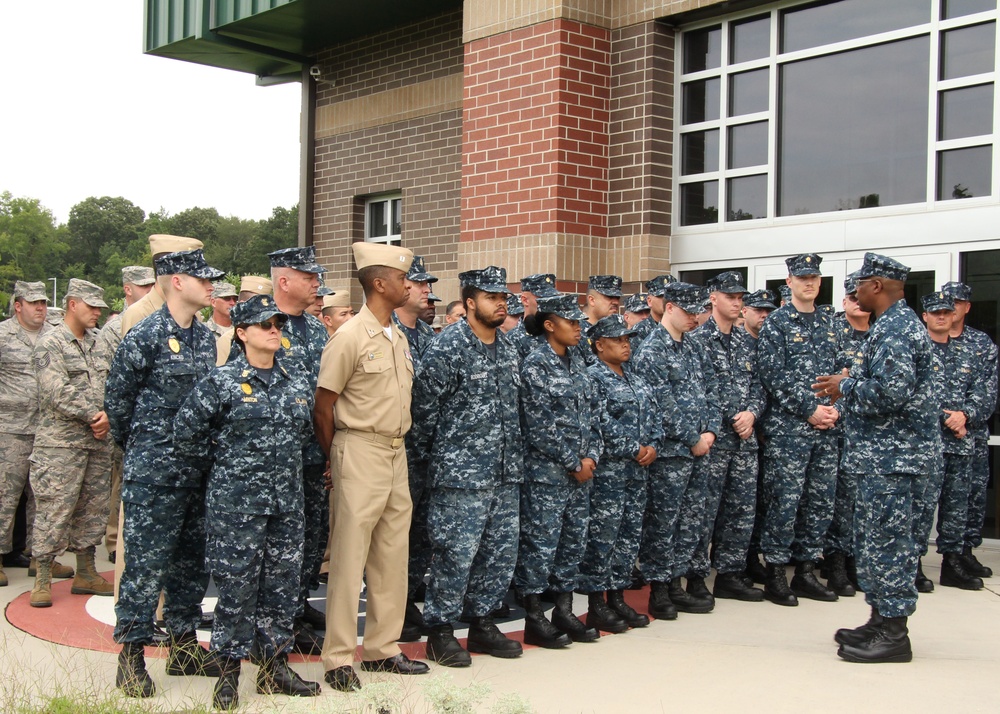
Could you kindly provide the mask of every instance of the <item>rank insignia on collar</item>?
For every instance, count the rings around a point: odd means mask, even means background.
[[[242,377],[246,377],[250,375],[251,374],[251,370],[243,370],[241,374]]]
[[[169,338],[168,343],[169,349],[175,354],[180,352],[180,345],[179,341],[175,338]]]
[[[290,348],[291,344],[290,340],[286,337],[282,337],[281,340],[281,346],[286,350]]]
[[[252,386],[245,382],[241,384],[241,389],[244,393],[248,395],[252,394]]]

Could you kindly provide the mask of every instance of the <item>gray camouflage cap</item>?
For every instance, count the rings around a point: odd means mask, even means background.
[[[762,309],[775,310],[779,308],[776,302],[776,296],[774,292],[770,290],[765,289],[756,291],[745,296],[744,301],[745,306],[757,309]]]
[[[320,274],[327,270],[316,262],[315,247],[311,245],[310,246],[281,249],[267,254],[272,268],[288,267],[299,271]]]
[[[237,297],[238,295],[235,286],[225,281],[217,281],[213,283],[213,290],[212,297],[214,298]]]
[[[508,293],[506,274],[506,269],[494,266],[489,266],[483,269],[467,271],[459,274],[460,287],[473,287],[488,293]]]
[[[929,313],[943,311],[954,311],[954,297],[942,291],[924,295],[921,299],[923,311]]]
[[[664,286],[677,282],[677,280],[672,274],[665,274],[659,275],[646,282],[646,293],[659,297],[663,297]]]
[[[537,298],[550,297],[561,294],[556,287],[556,279],[554,274],[535,274],[520,279],[522,292],[529,292]]]
[[[594,275],[589,278],[588,285],[588,289],[609,297],[622,297],[621,287],[622,283],[622,278],[614,275]]]
[[[856,273],[858,282],[864,279],[874,277],[881,277],[889,280],[906,281],[910,268],[890,257],[871,252],[867,252],[864,257],[864,261],[861,268]]]
[[[577,296],[570,294],[561,294],[537,299],[538,313],[553,314],[568,320],[573,320],[578,321],[586,319],[586,315],[582,311],[579,306]]]
[[[715,276],[708,281],[707,287],[710,292],[716,291],[731,294],[748,293],[747,289],[743,284],[743,277],[739,272],[733,271],[726,271]]]
[[[524,307],[518,294],[509,294],[507,298],[507,311],[508,315],[515,316],[524,315]]]
[[[646,300],[646,293],[635,293],[624,301],[624,311],[627,312],[634,313],[649,312],[651,309]]]
[[[788,270],[788,274],[794,276],[821,275],[820,265],[823,258],[816,254],[811,253],[809,254],[801,254],[789,257],[785,261]]]
[[[245,301],[234,305],[230,312],[230,316],[234,325],[244,326],[262,322],[276,315],[280,316],[279,323],[283,325],[289,317],[277,308],[273,298],[268,295],[255,295]]]
[[[144,266],[127,266],[122,269],[122,282],[140,286],[150,285],[155,282],[155,274],[152,268]]]
[[[593,340],[604,338],[614,338],[624,336],[631,336],[635,334],[635,330],[630,328],[625,321],[620,315],[609,315],[601,319],[595,324],[588,329],[588,336]]]
[[[705,298],[701,287],[692,284],[681,282],[676,282],[666,286],[665,291],[663,296],[667,301],[676,305],[686,312],[697,315],[706,311],[704,305]]]
[[[429,273],[425,265],[423,257],[414,255],[409,271],[407,272],[406,279],[415,282],[422,282],[433,283],[438,281],[438,278]]]
[[[156,274],[160,276],[164,275],[185,274],[202,279],[215,280],[224,276],[224,272],[208,265],[201,249],[171,253],[155,259]]]
[[[780,285],[778,289],[782,300],[789,303],[792,299],[792,294],[790,286],[783,284],[785,285]]]
[[[845,277],[844,284],[845,294],[850,295],[857,292],[858,271],[854,271]]]
[[[104,289],[90,282],[72,277],[69,282],[65,295],[67,300],[71,297],[80,299],[86,304],[91,307],[104,308],[109,308],[103,298]]]
[[[46,285],[42,282],[36,282],[16,281],[14,287],[13,297],[28,302],[35,302],[44,300],[48,302],[48,298],[46,294]]]
[[[942,287],[942,291],[951,296],[956,300],[970,302],[972,295],[972,291],[971,287],[964,283],[960,282],[947,282]]]

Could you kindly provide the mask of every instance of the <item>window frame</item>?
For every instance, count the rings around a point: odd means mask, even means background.
[[[364,200],[364,216],[363,241],[371,243],[379,243],[397,246],[402,245],[402,192],[395,191],[368,196]],[[370,207],[378,203],[387,203],[386,209],[389,216],[386,236],[371,236]],[[395,200],[399,202],[398,206],[400,231],[398,234],[392,232],[394,204]]]

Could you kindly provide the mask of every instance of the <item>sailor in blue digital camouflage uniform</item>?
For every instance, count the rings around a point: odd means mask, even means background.
[[[854,557],[854,516],[857,488],[857,474],[849,473],[843,469],[843,439],[840,419],[830,431],[836,435],[838,446],[838,466],[833,515],[826,537],[823,562],[828,587],[841,597],[853,597],[856,593],[856,561]],[[860,364],[864,341],[867,337],[870,323],[870,314],[859,307],[856,295],[857,287],[856,276],[853,272],[844,280],[845,296],[843,300],[844,313],[835,316],[834,322],[837,341],[836,371],[851,370]]]
[[[520,405],[525,444],[525,479],[521,493],[519,550],[514,582],[526,610],[525,643],[556,649],[572,641],[587,642],[599,639],[597,630],[585,626],[572,611],[573,592],[578,586],[578,566],[585,550],[589,516],[590,482],[602,452],[599,424],[592,416],[593,388],[582,359],[572,349],[581,340],[581,321],[586,320],[573,294],[539,298],[537,312],[526,320],[525,328],[530,336],[544,335],[545,341],[525,358],[521,366]],[[541,609],[540,594],[550,587],[555,594],[556,605],[550,624]]]
[[[320,284],[320,276],[325,270],[316,260],[314,246],[280,249],[269,254],[274,303],[289,318],[281,334],[281,346],[277,356],[288,371],[305,376],[314,390],[318,378],[320,359],[329,335],[322,321],[306,311],[314,304]],[[300,583],[299,608],[296,617],[296,633],[295,650],[307,654],[319,654],[323,642],[314,630],[325,627],[324,615],[308,603],[309,592],[319,586],[318,576],[328,538],[329,518],[329,495],[325,488],[324,474],[326,459],[316,439],[312,437],[303,449],[304,518],[305,544]]]
[[[872,612],[869,622],[859,628],[838,630],[839,657],[852,662],[910,662],[912,655],[906,620],[915,611],[917,595],[914,585],[917,559],[912,524],[914,481],[926,479],[940,461],[941,443],[933,391],[931,344],[925,329],[904,300],[904,284],[910,269],[893,259],[867,252],[857,278],[858,305],[876,317],[863,348],[862,362],[850,375],[836,374],[818,377],[813,387],[822,398],[844,398],[845,469],[859,475],[856,519],[859,578]]]
[[[722,425],[710,453],[698,462],[697,469],[703,471],[707,497],[700,541],[691,564],[691,572],[698,578],[707,578],[710,573],[709,549],[711,545],[711,566],[718,570],[713,593],[717,597],[761,602],[763,592],[744,583],[743,577],[757,502],[758,447],[754,427],[766,408],[766,398],[756,370],[756,343],[745,331],[734,329],[741,312],[746,291],[740,272],[726,271],[708,281],[713,314],[703,326],[689,335],[708,355],[715,371],[721,407]]]
[[[655,460],[662,437],[662,420],[652,389],[643,377],[632,368],[630,340],[632,331],[621,316],[611,315],[599,320],[590,332],[598,362],[587,369],[594,387],[594,416],[599,419],[604,447],[603,458],[595,473],[591,489],[590,520],[586,549],[580,568],[580,591],[588,594],[589,606],[586,624],[596,629],[609,632],[623,632],[630,627],[645,627],[649,622],[648,617],[637,612],[624,601],[624,591],[631,585],[633,568],[638,555],[646,497],[648,467]]]
[[[604,317],[618,314],[622,296],[621,288],[622,280],[619,276],[609,275],[595,275],[589,277],[587,294],[584,299],[583,311],[587,317],[586,322],[582,323],[583,336],[577,346],[573,348],[585,362],[589,366],[597,363],[597,358],[594,353],[591,340],[589,336],[589,329]]]
[[[105,406],[113,439],[124,452],[122,498],[124,513],[124,567],[116,609],[115,641],[122,644],[115,685],[131,697],[150,697],[156,689],[144,666],[143,646],[153,642],[153,620],[161,590],[165,591],[163,611],[171,643],[166,673],[220,676],[219,666],[206,659],[195,635],[208,578],[205,566],[205,467],[192,467],[177,456],[173,443],[173,417],[198,380],[210,372],[215,363],[215,338],[194,316],[211,302],[212,282],[224,273],[207,265],[201,249],[167,254],[154,260],[158,285],[165,298],[165,305],[127,332],[115,354],[106,383]]]
[[[631,339],[631,344],[633,357],[637,354],[638,348],[642,342],[662,321],[665,303],[663,296],[664,285],[678,281],[671,274],[663,274],[650,279],[645,283],[646,295],[646,302],[649,308],[649,312],[647,317],[634,325],[635,333]]]
[[[708,454],[721,428],[721,412],[714,368],[704,351],[686,335],[694,329],[703,307],[701,288],[687,283],[675,282],[664,286],[665,308],[662,323],[643,342],[634,360],[635,371],[642,375],[653,389],[663,422],[664,438],[656,459],[650,466],[646,508],[639,557],[641,574],[650,584],[649,613],[658,619],[676,619],[677,612],[706,613],[714,609],[714,600],[702,581],[685,592],[682,577],[688,574],[689,563],[699,541],[706,497],[702,486],[693,477],[695,462]]]
[[[511,293],[507,297],[506,303],[507,307],[507,316],[504,322],[498,329],[502,332],[506,334],[512,331],[520,326],[525,311],[519,295]]]
[[[498,329],[506,317],[506,270],[492,266],[458,275],[467,319],[444,331],[424,355],[414,377],[412,409],[413,425],[409,437],[417,454],[429,465],[429,503],[427,529],[432,549],[424,619],[428,631],[427,657],[446,666],[459,667],[471,665],[470,651],[505,658],[519,657],[522,645],[500,633],[491,615],[509,588],[517,556],[520,484],[523,478],[523,445],[518,408],[519,376],[517,347]],[[453,622],[461,618],[470,620],[467,653],[453,636]]]
[[[638,292],[625,299],[622,304],[622,315],[630,330],[633,330],[633,338],[635,334],[634,330],[635,326],[647,319],[651,313],[651,309],[647,301],[647,297],[646,293]]]
[[[990,473],[989,458],[989,433],[988,422],[996,408],[998,383],[998,347],[988,335],[966,324],[966,319],[971,307],[972,290],[970,286],[959,282],[948,282],[941,289],[955,299],[955,311],[950,336],[955,340],[971,343],[973,351],[980,356],[979,378],[988,390],[990,409],[982,413],[966,426],[975,439],[975,443],[970,481],[968,514],[964,537],[963,559],[967,571],[975,577],[984,578],[992,577],[992,570],[980,562],[972,550],[982,545],[982,533],[986,509],[986,491]]]
[[[312,696],[320,692],[319,684],[303,682],[286,662],[293,637],[293,623],[298,603],[304,535],[302,465],[302,450],[312,433],[312,410],[314,395],[307,374],[289,372],[276,356],[286,318],[269,296],[256,296],[233,307],[230,314],[235,329],[234,342],[240,346],[230,361],[200,381],[180,408],[174,423],[174,442],[178,455],[194,464],[211,464],[206,487],[207,564],[218,591],[210,650],[219,658],[222,673],[213,693],[213,707],[226,710],[237,706],[241,659],[249,657],[256,640],[258,671],[256,682],[258,693]]]
[[[530,352],[545,341],[544,335],[530,335],[526,332],[524,321],[529,317],[537,312],[537,299],[555,296],[560,294],[557,288],[555,274],[535,274],[520,279],[521,291],[520,298],[524,308],[522,323],[510,331],[509,335],[517,346],[519,356],[522,361]]]
[[[408,584],[406,615],[400,641],[415,641],[420,639],[423,619],[415,601],[423,599],[424,578],[429,564],[431,547],[427,535],[427,460],[419,457],[413,446],[412,438],[408,436],[406,442],[408,477],[413,508],[409,537]],[[392,322],[406,335],[415,368],[437,336],[432,327],[420,318],[427,308],[432,284],[439,280],[429,272],[422,256],[415,256],[406,277],[406,284],[409,288],[407,303],[393,311]]]
[[[765,584],[765,598],[779,605],[797,606],[797,596],[823,601],[837,601],[838,595],[817,580],[814,565],[822,555],[825,536],[832,517],[837,475],[837,437],[831,430],[840,415],[827,399],[817,395],[809,388],[816,376],[835,372],[837,340],[831,308],[814,305],[821,283],[819,255],[800,254],[786,259],[789,274],[787,281],[793,299],[767,318],[761,330],[758,346],[758,367],[761,380],[770,397],[768,412],[764,420],[765,446],[765,477],[767,501],[761,539],[768,575]],[[786,578],[785,566],[793,557],[797,562],[791,589]]]

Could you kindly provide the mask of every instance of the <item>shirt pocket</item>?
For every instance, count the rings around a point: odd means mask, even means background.
[[[383,358],[374,360],[367,360],[362,363],[362,369],[365,374],[364,390],[372,394],[385,395],[393,393],[395,384],[393,365],[389,359]]]

